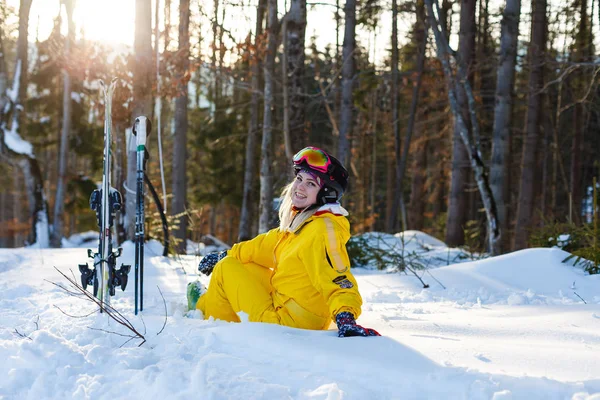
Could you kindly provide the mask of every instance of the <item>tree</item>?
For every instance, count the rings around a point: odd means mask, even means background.
[[[449,199],[445,242],[450,246],[456,246],[464,244],[464,230],[467,214],[467,198],[465,191],[469,178],[469,158],[467,149],[462,142],[461,129],[455,119],[454,124],[452,165],[451,185]],[[475,16],[476,0],[461,0],[459,43],[457,58],[466,69],[467,79],[472,79],[471,69],[474,59],[475,37],[476,27]],[[469,121],[467,106],[467,97],[461,84],[456,89],[457,104],[468,129]]]
[[[547,5],[546,0],[534,0],[532,7],[531,42],[529,49],[529,88],[524,142],[522,156],[520,186],[517,211],[517,216],[513,249],[516,250],[526,248],[534,205],[535,191],[537,179],[540,177],[537,166],[538,149],[540,134],[540,128],[541,108],[543,96],[544,68],[546,41],[546,11]]]
[[[416,80],[413,85],[412,98],[410,106],[409,115],[406,131],[405,141],[402,156],[397,162],[397,181],[400,200],[403,196],[403,183],[408,159],[408,155],[411,144],[420,92],[421,88],[425,59],[425,54],[427,42],[427,32],[425,22],[425,9],[423,0],[418,0],[416,6],[416,11],[415,38],[417,42],[418,48],[416,68]],[[408,224],[406,212],[403,212],[402,218],[403,220],[403,230],[407,229]],[[423,151],[421,157],[425,157],[425,151]],[[403,199],[399,202],[403,206]],[[412,229],[416,229],[414,226]]]
[[[269,230],[273,213],[273,180],[271,166],[271,157],[272,125],[274,102],[273,95],[275,64],[279,26],[277,15],[277,0],[268,0],[268,26],[267,24],[268,37],[267,50],[263,69],[264,77],[264,102],[263,125],[263,134],[261,146],[260,191],[260,202],[259,233],[263,233]]]
[[[256,138],[259,127],[258,121],[259,113],[259,87],[261,74],[260,74],[262,62],[261,57],[258,50],[260,46],[263,30],[263,21],[265,13],[266,4],[266,0],[259,0],[256,23],[254,47],[251,51],[255,52],[252,63],[250,114],[250,119],[248,127],[248,134],[246,144],[243,196],[239,228],[238,241],[248,240],[252,237],[250,216],[256,202],[252,198],[255,167],[255,154]]]
[[[513,91],[518,39],[521,2],[517,0],[507,0],[503,13],[500,43],[500,50],[497,69],[496,102],[494,112],[493,139],[491,163],[490,183],[498,211],[498,220],[500,229],[502,233],[501,246],[503,250],[507,250],[508,240],[508,223],[509,219],[507,205],[509,193],[509,176],[508,169],[511,134],[511,129],[513,98]]]
[[[71,76],[69,70],[71,67],[69,57],[73,41],[74,33],[73,11],[75,0],[63,0],[67,14],[68,32],[65,41],[65,48],[64,52],[65,64],[63,67],[63,118],[60,142],[58,178],[54,208],[53,223],[53,227],[51,237],[51,246],[60,248],[63,235],[63,219],[65,184],[65,176],[67,168],[67,157],[69,137],[71,126]]]
[[[586,129],[587,113],[586,107],[584,103],[578,101],[574,106],[573,133],[571,148],[570,181],[569,191],[572,199],[572,203],[577,211],[574,218],[579,219],[579,211],[581,207],[581,200],[583,196],[582,181],[583,136]],[[575,38],[574,61],[581,63],[589,61],[589,45],[590,41],[588,14],[587,8],[588,4],[587,0],[579,0],[579,23]],[[573,85],[572,89],[577,97],[584,97],[587,90],[587,82],[584,84],[585,76],[580,69],[574,71],[571,81]]]
[[[187,217],[185,216],[187,196],[187,180],[186,171],[187,149],[188,109],[188,90],[187,85],[189,78],[188,72],[189,66],[189,23],[190,5],[189,0],[179,0],[179,44],[176,64],[177,94],[175,101],[175,127],[173,147],[173,192],[172,215],[182,215],[177,226],[174,230],[174,237],[178,239],[176,250],[179,254],[185,254],[187,234]]]
[[[284,69],[287,82],[287,88],[289,91],[289,106],[288,121],[291,150],[296,151],[304,147],[307,141],[307,135],[305,131],[305,99],[304,78],[305,48],[306,12],[306,0],[291,0],[290,4],[290,8],[285,17],[284,26],[285,62]],[[288,158],[293,154],[287,154]]]
[[[35,243],[41,247],[48,247],[49,241],[48,209],[45,198],[42,176],[39,164],[33,153],[33,146],[22,139],[19,133],[23,120],[22,116],[23,104],[27,95],[28,73],[28,27],[29,17],[32,0],[21,0],[19,11],[19,32],[12,88],[8,88],[8,81],[6,63],[4,56],[1,32],[0,36],[0,74],[4,73],[4,78],[0,77],[0,95],[4,97],[4,106],[0,111],[0,156],[9,163],[19,168],[23,174],[29,207],[29,213],[32,217],[32,229],[30,237],[30,243]]]
[[[355,73],[355,65],[356,37],[355,33],[356,29],[356,0],[347,0],[344,7],[345,17],[345,26],[342,56],[342,73],[341,96],[338,153],[338,158],[343,165],[348,165],[350,154],[350,139],[352,134],[354,113],[353,92]]]
[[[395,179],[394,186],[394,198],[388,225],[390,231],[394,231],[398,228],[397,217],[398,209],[401,205],[403,201],[401,191],[402,186],[400,180],[400,176],[401,142],[399,124],[399,96],[398,73],[398,31],[397,27],[398,11],[397,0],[392,0],[392,33],[391,42],[392,46],[391,53],[391,103],[392,133],[394,140]],[[403,225],[406,226],[406,222],[403,218]]]
[[[453,60],[456,65],[456,74],[451,69],[451,50],[434,12],[434,3],[438,17],[440,15],[439,6],[436,0],[425,0],[429,23],[433,31],[436,43],[437,57],[441,63],[447,84],[450,107],[463,144],[468,153],[469,159],[486,213],[488,228],[487,234],[490,254],[495,255],[499,253],[499,240],[500,234],[497,223],[497,212],[484,164],[481,158],[481,147],[478,121],[475,108],[475,98],[468,79],[466,66],[460,58]],[[462,90],[467,99],[468,116],[470,124],[467,124],[459,106],[457,91]]]
[[[136,0],[134,51],[133,74],[133,97],[131,121],[131,125],[139,115],[151,118],[153,101],[152,94],[153,72],[152,29],[152,15],[151,2],[144,0]],[[124,190],[126,206],[125,211],[125,225],[128,240],[134,240],[136,207],[136,198],[135,191]],[[127,187],[132,190],[135,188],[137,166],[136,165],[136,157],[135,136],[129,134],[129,140],[134,143],[127,143],[126,149],[127,155]]]

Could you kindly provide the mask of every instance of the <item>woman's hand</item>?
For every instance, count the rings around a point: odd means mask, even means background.
[[[198,271],[208,276],[211,274],[216,264],[225,257],[227,256],[227,251],[225,250],[223,251],[210,253],[203,257],[200,262],[198,267]]]
[[[363,327],[357,324],[353,315],[349,312],[342,312],[336,315],[336,323],[339,331],[338,334],[339,337],[364,336],[381,336],[378,332],[373,329]]]

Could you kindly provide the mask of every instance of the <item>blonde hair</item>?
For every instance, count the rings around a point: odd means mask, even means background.
[[[279,229],[282,233],[288,231],[293,232],[317,211],[318,207],[308,207],[299,211],[294,210],[292,202],[292,188],[294,181],[291,181],[283,190],[281,194],[281,201],[279,209],[279,221],[280,219]]]

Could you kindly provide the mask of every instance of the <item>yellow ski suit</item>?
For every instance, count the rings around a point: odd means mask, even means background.
[[[226,257],[215,265],[208,290],[199,299],[196,308],[202,311],[204,316],[239,323],[238,312],[243,311],[248,315],[250,321],[265,322],[306,329],[328,329],[331,322],[339,312],[348,311],[358,318],[361,312],[362,301],[356,281],[351,272],[349,258],[345,246],[350,236],[349,223],[346,217],[325,210],[316,213],[293,232],[282,232],[277,228],[244,242],[234,245]]]

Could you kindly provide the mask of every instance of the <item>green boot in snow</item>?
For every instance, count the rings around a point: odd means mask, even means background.
[[[205,288],[203,284],[199,281],[196,281],[188,283],[187,288],[187,296],[188,310],[195,310],[197,302],[200,296],[205,292]]]

